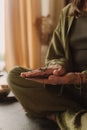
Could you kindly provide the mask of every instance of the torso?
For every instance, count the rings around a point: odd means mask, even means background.
[[[78,72],[85,70],[87,70],[87,11],[85,14],[77,19],[75,18],[70,31],[70,41],[69,39],[70,43],[70,47],[72,58],[71,56],[72,60],[73,66],[73,71],[78,71],[76,72],[80,71]]]

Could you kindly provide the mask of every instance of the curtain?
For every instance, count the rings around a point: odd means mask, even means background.
[[[20,66],[33,68],[38,67],[41,65],[40,60],[40,42],[38,36],[37,38],[37,34],[35,26],[35,21],[36,17],[40,15],[40,0],[7,0],[5,1],[5,5],[6,23],[6,31],[5,29],[6,35],[6,53],[5,57],[6,61],[6,67],[7,71],[12,68],[12,67],[16,65]]]
[[[5,56],[6,64],[6,70],[9,71],[12,67],[16,66],[20,66],[27,67],[34,69],[40,67],[42,64],[42,56],[41,47],[42,45],[39,37],[38,36],[38,31],[36,25],[36,19],[40,17],[41,17],[41,0],[6,0],[5,3],[5,16],[6,14],[5,21],[6,21],[5,30],[6,36],[5,34],[6,48],[6,52]],[[62,2],[57,0],[51,0],[49,1],[50,5],[49,9],[51,14],[52,14],[52,18],[54,19],[54,23],[56,21],[55,18],[55,16],[58,16],[57,13],[61,6],[60,6]],[[61,0],[63,1],[65,0]],[[43,55],[45,55],[44,53]]]
[[[55,28],[58,22],[61,9],[65,6],[65,0],[50,0],[50,13],[54,23]]]

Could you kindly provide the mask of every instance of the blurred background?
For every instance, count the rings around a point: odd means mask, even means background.
[[[69,0],[0,0],[0,71],[4,70],[4,68],[7,72],[14,66],[19,66],[28,67],[34,69],[39,67],[44,66],[44,61],[49,43],[52,36],[53,31],[55,28],[58,22],[61,9],[67,4],[71,1]]]

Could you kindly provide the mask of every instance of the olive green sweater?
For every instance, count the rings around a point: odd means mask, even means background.
[[[52,65],[59,65],[57,64],[64,66],[67,71],[68,72],[72,72],[72,62],[71,55],[69,47],[69,32],[75,16],[73,15],[69,15],[73,8],[73,4],[71,3],[69,4],[65,7],[63,9],[61,12],[60,17],[59,23],[55,30],[54,31],[53,36],[50,43],[47,54],[45,62],[47,66]],[[87,70],[85,70],[81,72],[84,73],[86,79],[87,77]]]

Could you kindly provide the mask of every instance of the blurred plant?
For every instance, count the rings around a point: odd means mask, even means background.
[[[38,33],[38,34],[42,44],[48,44],[52,36],[53,31],[54,29],[54,25],[50,15],[46,16],[42,16],[36,19],[36,25],[35,23]]]

